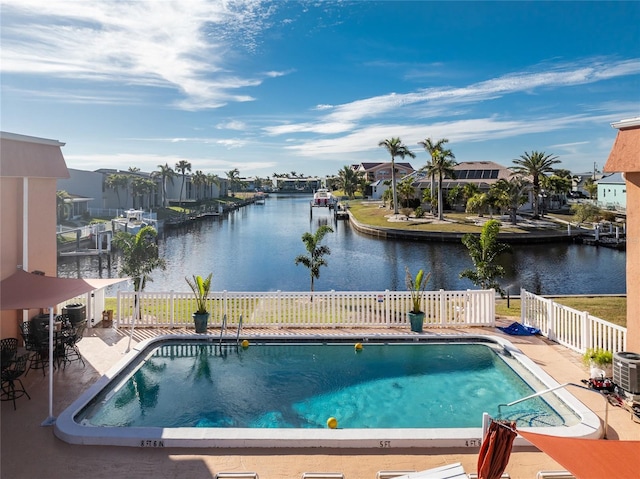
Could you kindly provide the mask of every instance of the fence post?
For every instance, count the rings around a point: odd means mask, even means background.
[[[526,296],[527,291],[523,288],[520,289],[521,311],[521,324],[525,325],[529,325],[531,324],[527,321],[528,317],[526,313],[527,309],[527,294]]]
[[[491,294],[489,307],[490,309],[489,316],[491,319],[491,327],[495,327],[496,323],[495,321],[496,315],[495,309],[496,299],[496,292],[494,288],[490,289]]]
[[[444,291],[445,290],[441,289],[439,291],[439,299],[440,321],[440,325],[445,327],[446,323],[446,307]]]
[[[585,311],[581,313],[582,319],[582,335],[580,348],[580,352],[585,352],[588,348],[592,346],[591,342],[592,340],[591,336],[591,332],[589,316],[588,312]]]
[[[385,303],[384,307],[385,321],[389,329],[391,327],[390,302],[390,298],[389,291],[390,290],[386,289],[384,299]]]
[[[169,301],[169,311],[170,327],[173,329],[175,326],[175,293],[172,289],[170,292]]]
[[[277,290],[276,293],[276,315],[277,313],[276,322],[276,327],[279,328],[281,327],[282,316],[281,295],[281,290]]]
[[[546,314],[548,326],[548,338],[554,341],[556,340],[555,330],[556,328],[556,319],[554,314],[553,301],[546,298],[542,298],[546,304]]]

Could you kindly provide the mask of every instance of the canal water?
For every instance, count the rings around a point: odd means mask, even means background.
[[[310,215],[310,196],[297,195],[293,196],[271,195],[263,205],[254,204],[238,209],[218,219],[204,219],[180,229],[165,231],[159,238],[160,253],[166,260],[167,270],[153,272],[145,291],[189,291],[184,276],[213,273],[213,288],[217,290],[238,291],[307,291],[310,287],[310,274],[308,269],[294,262],[296,256],[307,253],[301,238],[305,232],[314,232],[323,224],[331,226],[335,231],[326,235],[322,243],[330,248],[331,253],[325,257],[328,264],[320,269],[320,277],[315,280],[315,291],[366,291],[405,290],[405,265],[415,273],[420,267],[432,273],[428,289],[461,290],[476,288],[470,281],[458,278],[461,271],[472,266],[467,250],[462,244],[380,239],[358,233],[344,220],[334,221],[332,212],[324,208],[314,208]],[[607,248],[564,243],[537,245],[513,245],[511,252],[499,258],[507,273],[500,284],[512,294],[518,294],[521,287],[538,294],[625,294],[626,252]],[[66,277],[97,277],[99,268],[96,258],[58,258],[58,275]],[[101,277],[117,277],[119,264],[115,256],[110,269],[102,269]]]

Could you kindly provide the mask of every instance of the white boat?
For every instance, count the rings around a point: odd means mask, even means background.
[[[123,231],[133,234],[137,234],[142,227],[150,225],[151,226],[156,227],[156,221],[149,217],[145,217],[146,213],[142,210],[129,209],[124,212],[124,214],[112,220],[113,228],[114,232]]]
[[[322,188],[317,190],[314,194],[312,202],[312,207],[326,207],[333,208],[337,202],[337,198],[327,189],[326,188]]]

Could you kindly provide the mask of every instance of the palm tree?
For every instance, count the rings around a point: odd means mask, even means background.
[[[483,217],[490,203],[490,199],[488,193],[476,193],[467,200],[466,205],[466,212],[474,213],[478,213],[478,217]]]
[[[211,173],[206,175],[206,184],[208,188],[207,189],[209,193],[209,197],[213,197],[212,193],[211,188],[215,184],[219,189],[221,184],[220,177],[219,179],[218,175],[212,174]]]
[[[320,276],[320,267],[328,265],[323,256],[330,254],[330,250],[328,246],[323,245],[319,247],[319,244],[327,233],[335,231],[327,225],[321,225],[314,235],[306,231],[302,236],[302,240],[309,255],[298,255],[295,259],[295,265],[302,264],[310,270],[311,288],[311,301],[313,301],[314,284],[314,280]]]
[[[514,172],[523,175],[532,177],[533,191],[533,219],[539,218],[539,196],[541,188],[540,178],[554,171],[553,166],[561,161],[555,156],[547,155],[543,152],[532,151],[532,152],[521,155],[519,159],[514,159],[513,163],[518,166],[512,168]]]
[[[68,192],[64,190],[58,190],[56,194],[56,202],[57,220],[58,224],[64,220],[68,219],[70,208],[70,204],[67,200],[71,198]]]
[[[470,280],[477,286],[483,289],[489,289],[493,288],[503,296],[504,291],[497,282],[497,279],[503,277],[505,273],[504,268],[495,262],[498,256],[509,249],[508,245],[497,241],[500,228],[500,223],[496,220],[489,220],[483,227],[480,236],[471,233],[465,234],[462,238],[462,242],[468,249],[470,255],[476,269],[466,269],[460,273],[460,278],[466,278]]]
[[[191,172],[191,167],[192,167],[191,163],[185,160],[181,160],[175,164],[175,170],[180,173],[182,177],[182,181],[179,200],[181,207],[182,205],[182,195],[185,181],[185,177],[187,172]]]
[[[415,193],[415,189],[413,185],[413,177],[408,177],[401,181],[398,185],[397,189],[398,193],[402,200],[403,207],[409,207],[409,202],[413,197]]]
[[[154,178],[161,177],[162,191],[162,206],[166,208],[167,206],[166,190],[167,188],[167,180],[170,180],[172,184],[174,179],[176,175],[175,171],[165,163],[165,165],[158,165],[158,170],[150,174]]]
[[[134,307],[134,320],[132,323],[132,331],[135,324],[135,320],[140,317],[140,310],[139,293],[144,290],[147,281],[152,281],[150,274],[153,270],[157,268],[162,270],[166,269],[166,263],[164,259],[159,257],[159,251],[157,243],[157,232],[152,226],[144,226],[135,235],[126,232],[120,231],[115,234],[113,241],[114,246],[121,250],[122,259],[119,274],[123,276],[129,276],[133,281],[135,294]],[[128,352],[131,342],[131,335],[129,339]]]
[[[192,179],[192,183],[196,189],[196,199],[199,200],[200,198],[200,192],[201,188],[205,185],[207,181],[206,176],[201,170],[197,170],[194,175]]]
[[[594,178],[587,178],[583,186],[584,190],[589,194],[589,198],[592,199],[597,196],[597,183],[592,179]]]
[[[124,189],[128,187],[128,182],[129,180],[128,175],[120,174],[111,174],[106,177],[105,184],[107,188],[115,191],[118,199],[119,208],[123,207],[121,202],[120,193],[120,189]]]
[[[520,175],[516,175],[507,180],[503,178],[494,184],[491,188],[494,192],[494,196],[496,199],[496,204],[500,207],[508,210],[512,225],[517,225],[517,209],[527,201],[526,192],[530,183]]]
[[[357,172],[348,166],[344,166],[338,173],[338,178],[336,186],[344,191],[344,192],[350,199],[354,197],[355,193],[359,188],[361,179],[363,175],[363,172]]]
[[[226,175],[231,189],[232,197],[235,192],[238,186],[242,183],[239,176],[239,170],[236,168],[227,172],[226,171]]]
[[[451,178],[455,178],[455,172],[454,167],[456,164],[454,160],[455,156],[450,149],[444,149],[444,144],[448,143],[448,139],[444,138],[439,140],[434,144],[430,137],[418,143],[427,151],[431,158],[431,161],[425,168],[428,174],[433,178],[437,175],[439,180],[438,183],[438,219],[443,221],[443,194],[442,187],[443,179],[446,175]]]
[[[397,194],[396,189],[395,166],[395,157],[399,157],[403,159],[407,156],[415,159],[415,154],[412,152],[404,145],[399,137],[392,137],[391,139],[387,139],[379,142],[378,146],[386,148],[391,157],[391,171],[392,179],[391,177],[393,196],[394,214],[397,215],[398,213]]]
[[[122,256],[120,274],[132,278],[135,291],[143,291],[147,281],[152,281],[149,275],[154,269],[158,268],[164,270],[166,266],[165,260],[159,257],[159,253],[158,246],[156,242],[157,232],[152,226],[144,226],[135,235],[121,231],[117,232],[114,238],[114,245],[121,250]]]

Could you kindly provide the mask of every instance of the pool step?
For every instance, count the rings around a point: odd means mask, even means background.
[[[259,479],[258,473],[252,472],[220,472],[215,475],[215,479]]]
[[[398,470],[390,471],[385,470],[383,471],[378,471],[377,476],[376,474],[376,479],[392,479],[401,476],[416,472],[415,470]]]
[[[344,479],[344,474],[340,473],[322,472],[306,472],[302,474],[301,479]]]

